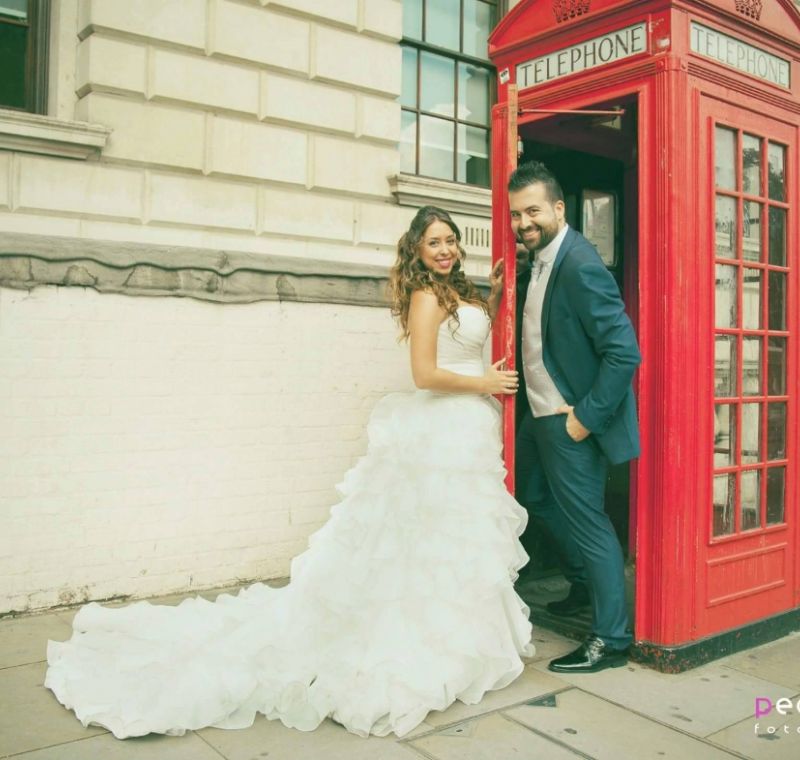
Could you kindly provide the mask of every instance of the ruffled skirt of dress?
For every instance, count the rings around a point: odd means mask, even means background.
[[[505,490],[498,411],[486,397],[441,395],[421,391],[387,396],[376,405],[368,426],[368,451],[337,486],[343,499],[332,508],[330,520],[310,538],[308,549],[292,561],[290,585],[277,589],[256,583],[234,596],[223,594],[213,602],[197,597],[172,607],[141,602],[122,608],[105,608],[93,602],[77,612],[70,641],[49,643],[46,687],[84,723],[105,726],[118,738],[154,733],[177,734],[202,727],[243,728],[252,725],[257,712],[301,730],[313,730],[328,716],[358,735],[406,735],[432,710],[444,710],[456,700],[476,704],[487,690],[503,688],[523,671],[521,657],[533,655],[528,609],[513,589],[513,581],[528,558],[518,540],[528,515]]]

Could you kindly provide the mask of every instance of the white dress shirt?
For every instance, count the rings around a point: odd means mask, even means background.
[[[555,258],[569,228],[566,224],[555,238],[538,252],[534,261],[522,319],[522,364],[527,396],[534,418],[556,414],[555,410],[566,403],[549,374],[543,362],[542,323],[542,310],[545,293]]]

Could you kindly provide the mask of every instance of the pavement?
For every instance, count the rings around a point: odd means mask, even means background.
[[[535,625],[536,656],[527,661],[523,674],[507,688],[487,694],[478,706],[457,703],[443,712],[433,712],[410,736],[360,739],[329,720],[309,734],[296,731],[260,717],[250,729],[231,731],[207,728],[178,737],[151,736],[120,741],[100,727],[86,728],[43,687],[47,639],[63,640],[70,637],[74,608],[0,619],[0,757],[33,760],[563,760],[586,757],[601,760],[720,760],[732,758],[798,760],[800,749],[800,632],[680,674],[662,674],[636,664],[586,675],[557,676],[546,669],[549,660],[575,648],[575,641]],[[153,601],[175,604],[186,595],[174,595]],[[201,594],[212,598],[227,588]],[[756,699],[763,715],[755,718]]]

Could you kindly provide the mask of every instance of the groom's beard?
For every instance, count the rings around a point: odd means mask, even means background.
[[[540,251],[557,237],[559,230],[557,226],[550,230],[540,227],[532,227],[517,230],[516,238],[517,242],[523,245],[529,252],[534,253]],[[527,241],[523,238],[523,234],[530,231],[532,229],[537,229],[539,233],[538,241]]]

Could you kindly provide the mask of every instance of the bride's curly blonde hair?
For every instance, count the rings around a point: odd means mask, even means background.
[[[459,324],[457,309],[460,301],[476,305],[488,312],[487,304],[481,293],[465,275],[462,266],[466,253],[461,244],[460,230],[447,212],[434,206],[424,206],[418,210],[408,229],[398,241],[396,262],[390,271],[388,288],[393,316],[398,320],[402,331],[401,339],[409,339],[408,322],[409,309],[412,292],[421,289],[433,293],[450,318]],[[426,231],[431,224],[437,220],[448,225],[456,237],[459,255],[450,272],[443,276],[435,274],[425,266],[420,257],[421,244]]]

